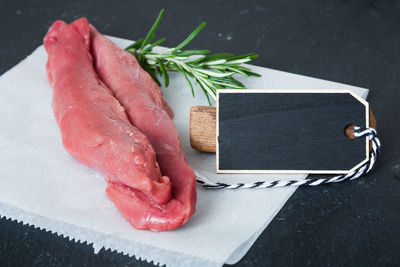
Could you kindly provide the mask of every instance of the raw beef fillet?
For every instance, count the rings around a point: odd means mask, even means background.
[[[172,214],[176,221],[171,221],[167,229],[173,228],[175,224],[184,224],[195,211],[196,195],[196,185],[195,174],[188,164],[182,150],[178,133],[171,116],[172,112],[166,103],[160,89],[147,72],[142,69],[133,55],[121,49],[91,26],[91,52],[94,59],[96,71],[101,79],[113,93],[116,98],[124,107],[131,123],[147,136],[156,152],[158,161],[162,174],[169,177],[172,185],[172,199],[169,203],[158,206],[145,202],[139,197],[132,196],[131,189],[124,187],[117,183],[109,183],[107,194],[124,216],[137,228],[146,228],[164,230],[166,226],[164,222],[170,220]],[[153,214],[147,220],[137,220],[137,218],[146,218],[145,214]],[[136,215],[142,213],[141,217]]]
[[[51,85],[54,89],[52,105],[55,117],[61,131],[63,144],[69,153],[83,163],[99,171],[106,176],[108,180],[136,191],[137,195],[145,202],[157,204],[167,203],[171,197],[171,188],[170,179],[166,176],[162,176],[156,158],[156,154],[147,137],[131,124],[123,107],[114,97],[112,93],[99,79],[93,67],[93,61],[89,49],[90,41],[89,25],[87,19],[81,18],[69,26],[62,21],[56,21],[49,30],[44,40],[44,45],[48,54],[47,72]],[[148,217],[135,219],[144,220]]]

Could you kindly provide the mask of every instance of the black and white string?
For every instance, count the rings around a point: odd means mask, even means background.
[[[274,188],[292,186],[315,186],[324,184],[341,182],[356,179],[370,172],[375,164],[380,151],[381,143],[377,136],[377,131],[373,128],[363,128],[356,126],[354,128],[354,137],[356,138],[367,137],[371,141],[372,147],[370,152],[369,161],[350,173],[339,175],[329,178],[294,180],[282,180],[262,181],[251,183],[240,183],[230,184],[219,182],[213,182],[196,172],[196,181],[205,188],[212,189],[228,189],[263,188]]]

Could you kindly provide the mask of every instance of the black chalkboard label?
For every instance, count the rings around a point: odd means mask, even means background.
[[[274,90],[220,90],[217,94],[217,173],[317,173],[321,174],[332,173],[347,173],[357,168],[368,160],[368,142],[367,138],[350,139],[345,136],[344,130],[347,125],[352,124],[363,127],[368,127],[368,103],[364,100],[349,90]]]

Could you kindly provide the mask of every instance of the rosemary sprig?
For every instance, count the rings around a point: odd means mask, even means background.
[[[259,56],[255,53],[251,53],[238,56],[228,53],[209,54],[210,50],[181,50],[194,39],[205,26],[206,22],[201,23],[188,37],[174,48],[170,48],[158,53],[152,51],[154,47],[163,43],[165,38],[160,39],[154,42],[155,34],[164,13],[164,9],[162,9],[159,14],[155,22],[144,39],[139,39],[125,49],[137,58],[139,63],[161,87],[161,83],[157,76],[159,75],[163,77],[165,87],[168,87],[169,83],[168,71],[177,71],[182,73],[190,87],[193,97],[195,96],[194,85],[198,85],[205,94],[210,105],[211,105],[210,96],[215,102],[216,98],[216,90],[227,88],[236,89],[246,89],[244,85],[232,76],[236,74],[247,76],[261,76],[253,72],[248,68],[241,65]]]

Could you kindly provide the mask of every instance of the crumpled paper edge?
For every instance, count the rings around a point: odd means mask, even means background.
[[[38,215],[11,205],[0,202],[0,218],[4,218],[21,223],[26,226],[32,226],[39,230],[49,232],[63,238],[67,238],[69,241],[77,243],[84,243],[93,248],[93,252],[96,254],[102,249],[114,251],[126,256],[133,257],[137,260],[151,263],[157,266],[197,266],[214,267],[223,265],[223,263],[212,262],[192,255],[188,255],[169,250],[162,249],[140,243],[130,240],[119,238],[117,243],[115,243],[115,237],[85,228],[78,226],[69,224],[61,221]],[[179,265],[175,264],[179,261]]]

